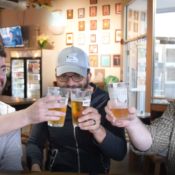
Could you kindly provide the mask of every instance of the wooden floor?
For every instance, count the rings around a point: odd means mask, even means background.
[[[123,161],[118,162],[118,161],[111,160],[111,166],[109,174],[119,174],[126,175],[128,174],[133,175],[131,174],[138,175],[142,175],[143,173],[144,160],[144,156],[137,155],[130,150],[129,144],[128,142],[127,150],[128,148],[127,154]],[[23,146],[23,155],[22,160],[24,168],[24,170],[28,170],[27,166],[26,165],[26,153],[25,149],[26,149],[24,145]],[[152,164],[150,164],[149,170],[147,175],[154,175],[154,165]],[[162,165],[160,175],[165,175],[164,165],[163,167]],[[44,158],[45,160],[45,156],[44,154]]]

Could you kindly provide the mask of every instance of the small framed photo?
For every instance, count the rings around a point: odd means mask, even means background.
[[[85,8],[79,8],[78,11],[78,18],[84,18],[85,16]]]
[[[108,33],[102,33],[102,44],[109,44],[110,42],[110,34]]]
[[[90,4],[97,4],[97,0],[90,0]]]
[[[66,33],[66,45],[73,45],[73,33]]]
[[[89,12],[89,16],[92,17],[97,16],[97,6],[91,6]]]
[[[89,45],[89,53],[98,53],[98,45],[94,44],[96,45]]]
[[[101,66],[102,67],[111,67],[111,56],[112,55],[104,54],[100,56],[101,60],[100,58]]]
[[[103,19],[103,29],[110,29],[110,19]]]
[[[96,34],[90,34],[90,42],[92,43],[96,42]]]
[[[78,44],[80,45],[84,45],[85,43],[85,34],[79,34],[78,37]]]
[[[101,77],[102,81],[105,79],[105,69],[96,69],[94,70],[95,74],[95,77]]]
[[[78,27],[79,31],[84,31],[85,29],[85,21],[79,21]]]
[[[130,8],[129,13],[129,18],[132,18],[132,12],[133,12]]]
[[[141,12],[141,21],[145,22],[145,18],[146,14],[145,12]]]
[[[103,5],[102,8],[102,12],[103,16],[110,15],[110,5]]]
[[[137,20],[139,19],[139,12],[138,11],[134,11],[134,19]]]
[[[98,67],[98,55],[89,55],[90,68],[91,67]]]
[[[97,30],[97,20],[91,20],[90,23],[90,30]]]
[[[113,67],[119,67],[120,65],[120,54],[114,54],[113,57]]]
[[[138,23],[134,23],[134,30],[133,31],[137,33],[138,31]]]
[[[115,41],[116,43],[121,41],[121,30],[117,30],[116,28],[115,33]]]
[[[122,10],[122,4],[121,3],[117,3],[116,5],[115,3],[115,13],[117,14],[121,14]]]
[[[68,11],[67,9],[67,19],[73,19],[73,9],[69,9]]]

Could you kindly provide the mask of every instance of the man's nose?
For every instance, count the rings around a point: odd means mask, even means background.
[[[73,82],[72,77],[69,77],[68,81],[67,82],[67,86],[68,84],[71,88],[72,85],[74,85],[74,80]]]

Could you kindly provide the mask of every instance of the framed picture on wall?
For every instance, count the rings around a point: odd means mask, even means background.
[[[66,45],[73,45],[73,33],[66,33]]]
[[[105,78],[105,69],[96,69],[94,70],[95,76],[96,77],[101,77],[102,80],[106,79]]]
[[[85,21],[79,21],[78,26],[78,30],[80,31],[84,31],[85,29]]]
[[[116,43],[121,41],[121,30],[116,29],[115,32],[115,41]]]
[[[103,16],[110,15],[110,5],[103,5],[102,8],[102,12]]]
[[[115,3],[115,13],[117,14],[121,14],[122,10],[122,4],[121,3],[117,3],[116,5]]]
[[[79,34],[78,37],[78,44],[80,45],[84,45],[85,43],[85,34]]]
[[[98,53],[98,45],[94,44],[96,45],[89,45],[89,53]]]
[[[138,31],[138,23],[134,23],[134,30],[133,31],[137,33]]]
[[[138,11],[134,11],[134,19],[137,20],[139,19],[139,12]]]
[[[100,64],[101,62],[100,66],[103,67],[111,67],[111,55],[105,54],[101,55],[100,56]]]
[[[110,29],[110,19],[103,19],[103,29]]]
[[[120,65],[120,54],[114,54],[113,57],[112,63],[113,61],[113,67],[119,67]]]
[[[132,12],[133,12],[130,8],[129,13],[129,18],[132,18]]]
[[[78,18],[84,18],[85,16],[85,8],[79,8],[78,11]]]
[[[108,33],[102,33],[102,44],[109,44],[110,42],[110,34]]]
[[[73,9],[69,9],[68,11],[67,9],[67,19],[73,19]]]
[[[90,68],[91,67],[98,67],[98,55],[89,55]]]
[[[95,41],[96,43],[96,34],[90,34],[90,42],[94,43]]]
[[[89,16],[92,17],[97,16],[97,6],[91,6],[89,12]]]
[[[97,0],[90,0],[90,4],[97,4]]]
[[[90,23],[90,30],[97,30],[97,20],[91,20]]]

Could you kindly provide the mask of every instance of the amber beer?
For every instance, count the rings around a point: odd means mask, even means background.
[[[82,111],[89,107],[90,106],[83,106],[82,103],[84,102],[75,101],[71,101],[72,115],[72,121],[74,126],[78,126],[79,122],[78,123],[78,118],[82,117]]]
[[[65,116],[61,116],[63,117],[59,117],[61,118],[57,121],[49,121],[49,124],[48,122],[49,126],[56,126],[63,127],[64,125],[65,120]],[[66,113],[67,106],[64,108],[52,108],[48,110],[51,110],[58,111]]]
[[[113,108],[111,109],[113,114],[116,119],[124,119],[128,118],[129,112],[128,111],[128,107],[124,107],[126,108]]]

